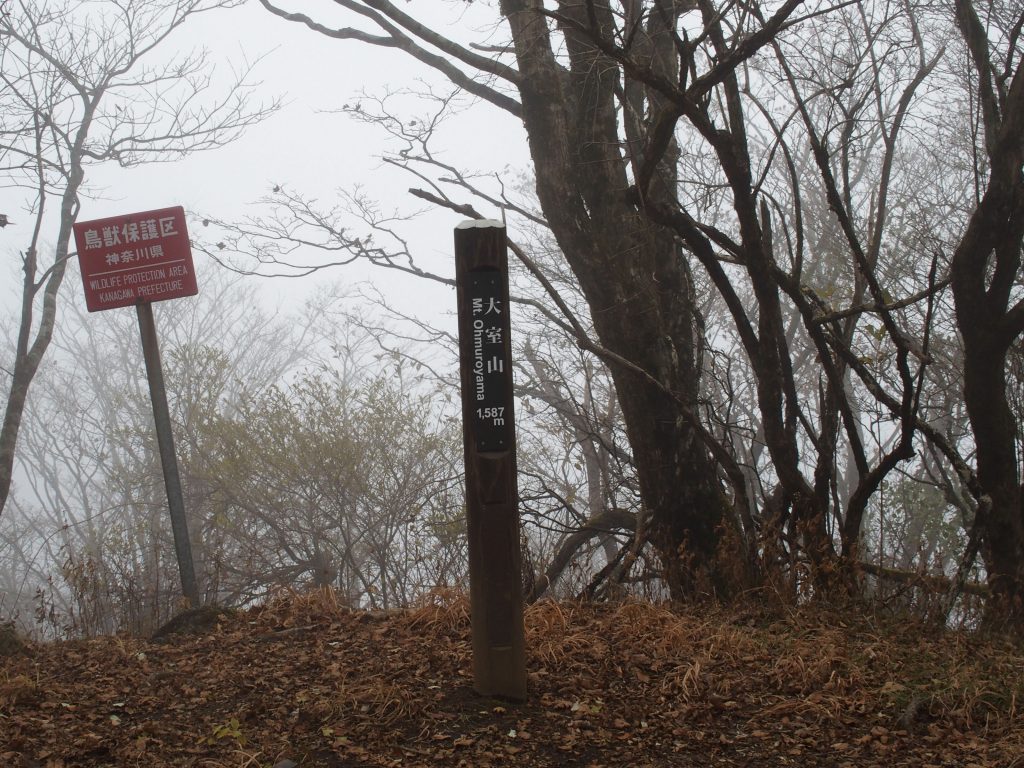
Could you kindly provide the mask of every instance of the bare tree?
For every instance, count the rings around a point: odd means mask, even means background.
[[[200,50],[169,59],[162,54],[185,23],[198,14],[234,5],[234,0],[183,0],[169,4],[155,0],[106,0],[83,7],[75,3],[14,0],[5,4],[0,19],[0,166],[5,185],[25,190],[25,215],[33,221],[30,239],[21,253],[22,279],[19,324],[0,437],[0,513],[10,493],[16,446],[29,390],[53,336],[60,288],[66,273],[70,241],[90,165],[111,162],[126,167],[173,159],[224,145],[275,110],[276,104],[252,104],[251,64],[219,92],[213,86],[209,54]]]
[[[980,122],[1010,120],[1020,35],[1019,18],[1001,6],[988,11],[989,43],[966,37],[982,87],[954,83],[956,25],[945,10],[916,4],[787,2],[775,5],[584,0],[509,0],[500,4],[488,44],[467,45],[385,0],[344,3],[345,25],[337,28],[262,0],[269,11],[327,36],[395,49],[446,77],[458,89],[522,120],[528,134],[537,194],[535,206],[433,155],[428,147],[449,96],[430,120],[399,120],[383,99],[363,98],[345,111],[385,128],[402,147],[386,160],[418,177],[413,195],[464,216],[480,216],[475,204],[504,210],[510,218],[549,230],[567,269],[554,269],[514,242],[521,261],[546,294],[525,290],[520,298],[608,366],[629,440],[644,518],[629,514],[614,530],[627,539],[642,522],[676,596],[758,582],[771,569],[788,572],[791,592],[807,585],[856,589],[869,505],[894,471],[917,477],[939,472],[947,499],[968,521],[960,574],[970,571],[972,543],[992,501],[966,458],[975,447],[948,406],[962,370],[948,287],[957,283],[957,256],[948,262],[975,204],[963,194],[965,173],[976,175],[979,201],[989,171],[979,142],[977,172],[946,147],[972,145],[957,124],[973,103],[995,103],[978,112]],[[337,210],[323,209],[293,193],[279,193],[277,215],[242,234],[264,238],[260,259],[296,267],[299,247],[313,245],[337,255],[333,263],[359,258],[422,275],[400,236],[391,250],[342,225]],[[532,397],[566,405],[562,428],[579,436],[589,429],[571,395],[580,382],[540,365],[527,375]],[[355,195],[346,204],[373,231],[394,234],[394,220]],[[1014,286],[1016,264],[1009,256],[995,276]],[[583,530],[599,512],[573,510]],[[989,301],[979,294],[972,302],[978,312]],[[1003,210],[1014,211],[1012,196],[1003,198]],[[993,326],[994,338],[1016,338]]]
[[[976,444],[978,481],[984,498],[977,511],[983,531],[983,552],[998,610],[1024,623],[1024,508],[1022,504],[1020,458],[1017,445],[1018,426],[1007,395],[1008,354],[1024,332],[1024,302],[1019,295],[1024,247],[1024,78],[1022,33],[1024,14],[1017,3],[996,3],[981,9],[969,0],[955,2],[956,20],[973,70],[972,91],[977,103],[976,181],[977,203],[952,257],[952,281],[959,329],[964,347],[964,397]]]
[[[32,406],[25,414],[17,460],[19,482],[11,494],[8,512],[0,523],[0,578],[18,582],[10,601],[18,595],[22,617],[30,614],[25,602],[43,585],[54,614],[77,634],[124,630],[147,633],[168,618],[176,609],[175,566],[159,460],[139,345],[122,343],[136,333],[134,313],[127,309],[88,316],[82,306],[71,304],[34,384]],[[322,366],[330,354],[326,340],[336,341],[336,330],[321,327],[323,304],[314,303],[302,314],[283,316],[260,309],[254,287],[231,275],[210,273],[198,298],[159,304],[164,362],[189,523],[194,535],[196,563],[207,600],[225,600],[225,565],[232,555],[223,503],[208,469],[217,456],[210,437],[218,420],[234,418],[244,403],[304,368]]]
[[[586,299],[595,336],[569,316],[560,319],[583,346],[602,357],[610,367],[634,457],[641,494],[651,519],[648,539],[660,554],[667,582],[676,597],[706,591],[729,593],[753,575],[750,567],[735,568],[736,555],[745,562],[749,550],[732,546],[742,538],[731,510],[748,502],[742,474],[699,419],[700,382],[705,346],[692,276],[672,229],[651,222],[637,206],[631,187],[636,174],[644,174],[644,192],[670,202],[676,194],[677,166],[659,156],[645,162],[645,139],[666,126],[655,124],[665,100],[657,88],[636,78],[599,45],[586,27],[593,22],[610,34],[627,33],[659,76],[672,77],[676,68],[672,28],[679,11],[660,4],[558,3],[554,13],[538,1],[502,3],[500,10],[509,39],[496,45],[467,46],[423,24],[391,2],[346,3],[352,27],[332,28],[301,13],[292,13],[264,0],[269,11],[331,37],[397,49],[431,67],[462,90],[523,121],[529,138],[543,225],[549,228]],[[736,67],[771,39],[769,30],[724,59],[712,79]],[[342,231],[326,229],[336,235],[330,246],[354,255],[380,256]],[[448,198],[435,186],[419,195],[465,216],[473,209]],[[772,23],[775,30],[796,6],[791,2]],[[413,130],[405,137],[416,145],[427,134]],[[308,208],[302,222],[316,223]],[[722,476],[729,477],[729,493],[723,487]]]
[[[855,559],[865,504],[886,474],[912,454],[922,365],[916,365],[908,333],[889,305],[878,275],[879,252],[884,241],[890,168],[899,150],[901,124],[921,82],[936,64],[936,56],[913,46],[912,21],[861,4],[849,11],[831,9],[818,28],[783,36],[778,14],[758,21],[719,15],[712,4],[698,3],[706,42],[681,49],[687,53],[678,81],[661,85],[670,106],[662,115],[690,138],[687,153],[712,152],[717,161],[716,179],[728,193],[729,215],[714,220],[688,201],[676,208],[648,201],[643,204],[652,217],[674,228],[706,271],[728,310],[754,379],[759,427],[778,487],[764,503],[772,525],[791,525],[811,563],[813,580],[821,587],[831,583],[836,557],[830,523],[835,517],[845,562]],[[874,452],[862,443],[860,409],[852,398],[848,375],[857,356],[852,351],[864,307],[879,320],[894,347],[894,394],[877,385],[869,397],[886,397],[886,416],[898,418],[901,437],[887,450]],[[808,286],[815,279],[810,266],[838,257],[840,268],[849,275],[842,290],[831,289],[832,301],[845,300],[854,312],[834,319],[831,306]],[[716,73],[716,64],[770,29],[778,69],[766,58],[752,59],[749,70]],[[811,43],[817,33],[848,51],[853,62],[842,80],[832,79],[828,58]],[[836,498],[839,446],[846,443],[857,480],[848,498]],[[890,48],[876,51],[876,36],[894,27],[905,36]],[[780,115],[775,83],[790,85],[789,118]],[[858,135],[828,148],[822,137],[857,125]],[[805,207],[818,187],[827,214],[814,218]],[[858,148],[880,168],[873,173],[865,161],[850,160]],[[800,363],[812,363],[816,372],[802,382]],[[636,54],[622,47],[616,55],[632,63]],[[851,166],[865,171],[863,179],[850,173]]]

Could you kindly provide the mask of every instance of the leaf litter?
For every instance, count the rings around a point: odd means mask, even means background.
[[[348,610],[329,593],[287,594],[249,611],[221,614],[198,634],[186,632],[162,636],[158,641],[122,636],[28,646],[26,652],[0,658],[0,767],[193,766],[197,768],[277,768],[301,766],[679,766],[987,767],[1024,767],[1024,648],[1006,635],[944,631],[924,623],[809,607],[786,611],[645,604],[537,603],[526,610],[529,700],[520,704],[479,697],[471,690],[469,602],[460,593],[436,592],[415,609],[385,613]]]

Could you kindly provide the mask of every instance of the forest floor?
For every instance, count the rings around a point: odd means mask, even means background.
[[[199,632],[172,633],[157,641],[122,636],[39,645],[0,659],[0,764],[3,768],[91,766],[195,766],[199,768],[295,768],[299,766],[690,766],[969,767],[1024,768],[1024,647],[1007,637],[942,631],[922,624],[840,612],[661,607],[637,603],[590,605],[542,602],[526,610],[530,698],[522,705],[476,696],[470,688],[470,624],[465,598],[439,594],[416,610],[386,614],[351,611],[338,606],[328,594],[286,597],[256,609],[221,617]]]

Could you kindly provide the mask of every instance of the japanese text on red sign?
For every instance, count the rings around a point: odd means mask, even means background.
[[[129,246],[139,243],[144,243],[179,234],[174,216],[158,218],[151,218],[136,222],[103,226],[97,229],[89,228],[83,230],[84,250],[108,249],[120,246]],[[163,257],[163,248],[161,244],[156,243],[140,248],[127,248],[121,251],[115,250],[107,250],[105,257],[106,265],[112,265],[146,259]]]
[[[75,235],[89,312],[131,305],[143,301],[155,301],[197,294],[197,288],[183,208],[177,207],[75,224]]]

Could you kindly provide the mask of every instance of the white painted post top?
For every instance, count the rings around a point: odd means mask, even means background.
[[[477,220],[467,220],[456,225],[456,229],[485,228],[503,228],[506,226],[503,222],[491,219],[479,219]]]

